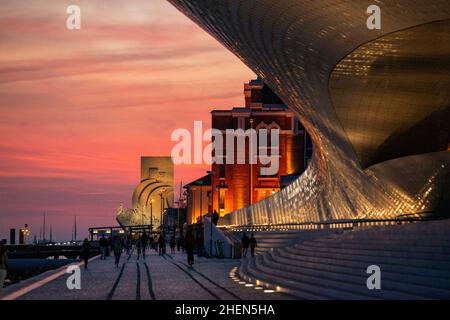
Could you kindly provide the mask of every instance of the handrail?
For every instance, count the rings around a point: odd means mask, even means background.
[[[409,223],[421,221],[426,221],[443,219],[442,217],[438,217],[434,211],[425,211],[412,214],[406,214],[390,219],[355,219],[333,220],[321,222],[312,222],[290,223],[276,224],[254,225],[221,225],[218,227],[233,231],[236,230],[240,231],[249,230],[259,231],[266,230],[308,230],[331,228],[352,228],[356,226],[385,225],[392,225],[402,223]]]

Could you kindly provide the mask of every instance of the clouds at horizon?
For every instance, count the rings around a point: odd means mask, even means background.
[[[98,224],[114,224],[115,209],[120,202],[129,203],[134,186],[139,180],[140,155],[169,155],[171,150],[170,133],[177,128],[192,128],[193,120],[203,120],[206,126],[210,124],[210,111],[214,108],[228,108],[243,104],[242,83],[253,77],[253,73],[211,37],[163,0],[120,1],[116,0],[77,1],[82,11],[82,30],[70,31],[65,28],[66,8],[71,1],[19,1],[5,0],[0,3],[0,199],[0,238],[6,238],[8,229],[29,223],[36,234],[42,220],[42,212],[48,212],[48,220],[54,224],[55,237],[70,238],[71,222],[77,213],[81,230],[85,233],[88,226]],[[176,180],[185,182],[203,174],[208,166],[176,167]]]

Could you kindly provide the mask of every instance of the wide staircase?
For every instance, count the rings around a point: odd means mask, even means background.
[[[285,292],[300,299],[450,299],[450,220],[437,220],[439,221],[419,222],[402,225],[359,229],[338,234],[331,234],[311,240],[300,240],[291,245],[275,248],[244,260],[239,269],[239,276],[248,282]],[[372,265],[380,266],[381,272],[381,290],[368,290],[367,279],[371,276],[367,272],[367,268]]]

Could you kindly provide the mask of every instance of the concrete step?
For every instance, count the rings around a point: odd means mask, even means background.
[[[313,276],[303,273],[298,272],[298,270],[294,272],[287,271],[267,264],[263,256],[257,256],[255,259],[255,267],[259,270],[267,274],[269,274],[276,279],[280,279],[280,278],[292,280],[297,284],[295,288],[306,286],[315,286],[317,291],[311,291],[314,293],[326,292],[326,294],[334,299],[424,299],[424,297],[407,293],[402,293],[389,290],[369,290],[366,286],[365,280],[358,284],[350,281],[350,277],[343,276],[341,279],[326,278],[322,276]]]
[[[393,247],[396,246],[403,248],[404,247],[422,247],[426,249],[437,247],[441,248],[450,252],[450,239],[448,240],[437,241],[437,240],[425,242],[419,241],[415,239],[410,240],[402,239],[383,239],[379,238],[373,239],[349,238],[343,239],[338,239],[322,238],[313,240],[318,243],[330,244],[331,243],[335,245],[345,245],[350,244],[355,245],[365,245],[363,246],[372,245],[388,245]]]
[[[326,255],[324,256],[318,256],[305,254],[291,253],[287,250],[274,250],[274,254],[276,254],[292,261],[297,261],[300,263],[318,263],[324,265],[333,265],[352,268],[365,269],[370,265],[375,264],[373,260],[354,259],[350,256],[343,259],[335,259]],[[376,263],[384,270],[388,270],[395,273],[402,273],[413,276],[417,275],[418,276],[425,275],[433,278],[437,281],[449,281],[449,271],[446,270],[430,268],[429,266],[425,267],[421,267],[409,264],[405,265],[397,264],[390,264],[385,262],[383,263]]]
[[[293,280],[288,278],[280,277],[274,273],[274,271],[267,268],[263,270],[256,266],[255,260],[259,258],[257,255],[256,259],[247,259],[248,261],[242,265],[238,272],[240,276],[247,281],[255,283],[256,280],[262,281],[266,283],[273,284],[273,286],[281,286],[281,291],[286,292],[301,299],[316,300],[341,299],[353,300],[372,299],[369,297],[331,288],[323,287],[315,283],[301,283],[296,280]]]
[[[319,278],[320,279],[327,279],[337,281],[342,281],[348,284],[353,284],[360,288],[367,290],[366,283],[368,276],[365,267],[360,269],[352,268],[339,268],[316,264],[315,266],[303,264],[293,264],[288,261],[281,259],[277,256],[272,254],[262,255],[263,261],[267,266],[276,270],[280,270],[297,274],[301,274]],[[419,281],[413,282],[402,274],[392,274],[382,269],[382,291],[388,291],[397,292],[402,295],[405,294],[425,297],[433,299],[446,299],[450,298],[450,283],[447,283],[447,288],[443,288],[435,287],[423,278]],[[381,297],[386,297],[383,292]],[[417,276],[412,280],[417,280]]]
[[[369,247],[367,250],[361,249],[350,249],[334,247],[323,247],[299,244],[295,244],[287,249],[298,251],[296,252],[305,251],[337,255],[337,254],[347,256],[363,256],[374,257],[378,259],[388,259],[402,261],[406,263],[410,263],[413,261],[422,264],[427,265],[427,262],[432,261],[438,268],[450,270],[450,257],[447,255],[419,252],[407,252],[383,250],[371,250]]]
[[[445,262],[420,259],[412,259],[411,257],[407,257],[379,256],[364,253],[362,254],[356,254],[343,251],[339,252],[332,250],[327,251],[325,250],[320,251],[315,248],[305,247],[293,246],[286,248],[286,251],[296,254],[300,254],[321,257],[327,257],[335,259],[342,259],[359,261],[363,261],[378,265],[383,264],[390,264],[406,266],[411,265],[426,268],[444,270],[448,272],[450,271],[449,263]]]
[[[327,238],[341,241],[354,239],[365,240],[369,240],[376,241],[374,240],[395,241],[413,241],[426,243],[430,242],[443,243],[447,243],[450,239],[449,234],[443,235],[434,234],[428,237],[415,234],[416,233],[401,234],[397,233],[393,234],[373,233],[367,234],[362,235],[360,231],[352,231],[344,234],[340,237],[330,235]]]
[[[318,300],[331,299],[323,295],[319,295],[313,294],[303,288],[303,290],[299,290],[291,289],[288,282],[283,279],[277,279],[274,281],[273,277],[264,273],[260,271],[256,268],[254,259],[245,259],[239,268],[238,274],[240,278],[248,282],[263,286],[264,288],[268,288],[275,289],[282,284],[284,287],[282,292],[292,295],[299,299],[314,300]]]
[[[332,230],[337,233],[321,233],[321,236],[308,238],[304,236],[294,243],[288,240],[282,239],[280,235],[268,236],[259,235],[257,251],[262,254],[246,259],[239,270],[241,276],[251,281],[260,280],[273,285],[300,298],[311,299],[450,299],[450,220],[401,225],[366,228],[356,228],[352,231]],[[381,268],[382,290],[369,290],[366,286],[368,275],[366,271],[369,265],[377,265]]]
[[[402,244],[389,242],[375,242],[353,241],[342,241],[338,242],[328,241],[323,241],[318,240],[312,241],[305,242],[302,244],[313,247],[328,248],[335,248],[353,250],[363,250],[378,251],[382,250],[387,251],[396,251],[406,253],[430,254],[445,257],[444,260],[450,259],[450,246],[447,247],[443,246],[428,246],[420,244],[412,244],[406,243]]]

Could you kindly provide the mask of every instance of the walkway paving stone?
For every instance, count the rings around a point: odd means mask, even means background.
[[[194,268],[189,268],[186,263],[186,255],[181,253],[169,254],[163,258],[153,251],[149,251],[145,260],[133,253],[128,257],[123,253],[118,269],[114,264],[114,256],[108,257],[104,260],[96,259],[91,261],[87,270],[81,269],[81,290],[69,290],[65,284],[69,275],[64,275],[20,297],[23,300],[104,300],[109,298],[113,300],[151,300],[153,296],[157,300],[265,300],[288,299],[289,297],[280,293],[268,293],[241,285],[229,279],[229,271],[240,264],[240,260],[196,258]]]

